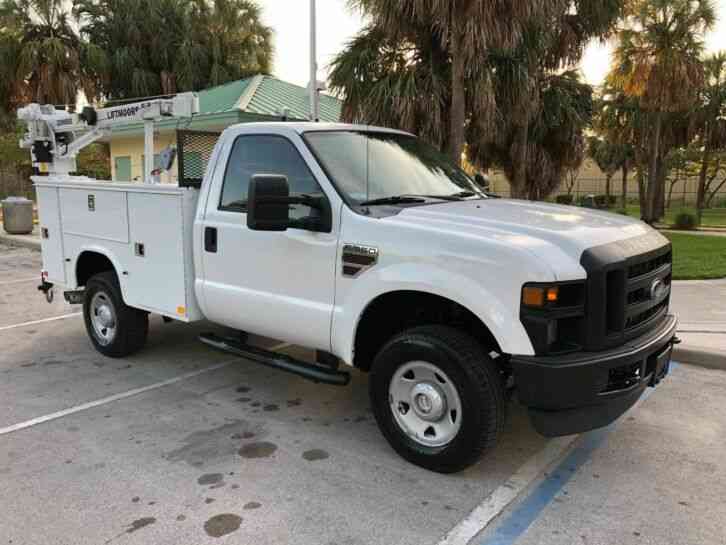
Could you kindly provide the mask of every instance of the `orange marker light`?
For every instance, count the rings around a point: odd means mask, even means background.
[[[544,289],[539,287],[524,287],[522,294],[522,300],[524,305],[532,307],[542,307],[544,304]]]
[[[547,289],[547,293],[546,298],[548,302],[556,302],[558,299],[558,293],[559,291],[557,287],[552,287]]]

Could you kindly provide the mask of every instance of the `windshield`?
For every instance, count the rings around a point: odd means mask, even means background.
[[[443,198],[483,196],[472,180],[445,155],[422,141],[408,135],[378,132],[322,131],[305,133],[305,139],[339,190],[350,204],[379,204],[374,201],[403,196],[414,196]]]

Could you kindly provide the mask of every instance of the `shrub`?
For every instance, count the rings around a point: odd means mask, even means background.
[[[627,216],[629,215],[627,210],[622,208],[620,208],[616,210],[616,213],[619,214]]]
[[[561,204],[569,205],[573,204],[574,198],[574,196],[570,194],[562,194],[556,196],[556,203]]]
[[[590,194],[588,195],[584,195],[579,198],[579,205],[583,207],[590,208],[596,208],[596,199],[595,195]]]
[[[614,195],[610,195],[608,201],[608,207],[613,208],[617,205],[618,198]]]
[[[595,203],[595,207],[599,209],[604,209],[608,207],[608,200],[606,195],[600,194],[601,195],[596,195],[594,198]]]
[[[673,227],[677,229],[695,229],[698,225],[698,217],[696,211],[692,209],[682,209],[675,214],[674,222]]]

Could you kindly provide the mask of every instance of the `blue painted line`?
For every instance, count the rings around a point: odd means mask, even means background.
[[[590,458],[592,454],[604,441],[617,425],[617,421],[604,428],[594,430],[583,435],[578,446],[515,508],[498,526],[492,534],[479,545],[513,545],[522,535],[538,518],[543,510],[547,506],[569,481],[578,469]],[[648,398],[655,389],[649,387],[641,398],[641,402]],[[669,374],[675,370],[679,364],[671,361]]]

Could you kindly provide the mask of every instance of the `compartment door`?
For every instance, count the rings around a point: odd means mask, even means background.
[[[182,196],[177,194],[128,193],[128,205],[131,238],[130,243],[131,256],[128,263],[128,274],[125,278],[127,304],[183,320],[187,319],[187,298],[185,278],[184,247],[182,209]]]
[[[41,242],[43,269],[48,272],[48,281],[62,285],[66,282],[63,246],[60,217],[59,194],[58,188],[52,187],[37,187],[39,222],[41,234]]]

